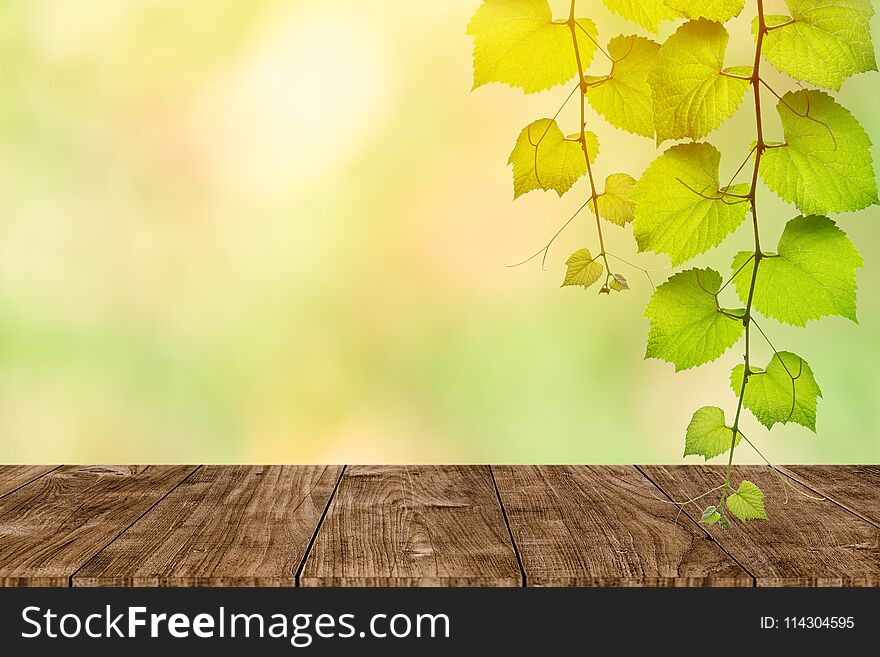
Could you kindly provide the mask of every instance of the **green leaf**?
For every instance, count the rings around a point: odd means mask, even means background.
[[[674,20],[682,15],[665,4],[664,0],[603,0],[604,4],[613,12],[632,22],[637,24],[652,32],[656,33],[661,23],[667,20]]]
[[[776,255],[763,258],[759,264],[753,300],[754,307],[763,315],[797,326],[805,326],[808,321],[831,315],[837,315],[856,321],[856,270],[864,265],[861,255],[843,231],[830,218],[818,216],[799,216],[788,222],[779,241]],[[741,252],[734,257],[733,272],[740,271],[733,279],[737,294],[746,304],[754,267],[743,266],[752,254],[748,252]]]
[[[635,212],[635,202],[631,197],[632,191],[637,181],[627,174],[618,173],[609,175],[606,179],[604,192],[598,196],[596,202],[599,214],[605,219],[619,226],[624,226],[628,223],[633,221]]]
[[[722,23],[740,14],[744,6],[745,0],[665,0],[666,5],[676,10],[689,19],[696,19],[703,18]]]
[[[611,279],[609,285],[610,289],[616,291],[621,292],[630,289],[628,283],[626,279],[623,275],[615,273],[611,273]]]
[[[717,507],[713,505],[708,507],[703,511],[700,522],[704,524],[710,525],[715,524],[720,520],[721,520],[721,516],[717,509]]]
[[[717,407],[707,406],[696,410],[687,428],[684,456],[695,455],[703,456],[706,461],[728,451],[731,447],[733,432],[731,427],[726,426],[724,411]],[[735,445],[738,445],[742,437],[741,433],[737,432]]]
[[[768,519],[764,505],[764,494],[755,484],[744,479],[740,484],[736,492],[731,493],[728,497],[726,502],[728,510],[737,518],[743,521],[754,519]]]
[[[564,21],[554,22],[548,0],[485,0],[468,24],[467,33],[474,38],[474,89],[491,82],[498,82],[521,88],[528,94],[548,89],[572,79],[578,71],[570,28]],[[592,61],[596,48],[597,29],[592,19],[576,19],[577,41],[583,67],[587,67]]]
[[[738,341],[744,330],[742,322],[726,315],[717,307],[716,296],[721,284],[721,274],[711,269],[692,269],[675,274],[655,291],[644,312],[644,316],[650,320],[650,325],[646,358],[657,358],[674,364],[677,371],[687,369],[715,360]]]
[[[692,138],[698,139],[719,127],[740,105],[749,86],[749,81],[732,75],[742,76],[744,68],[723,71],[724,56],[729,38],[727,31],[721,24],[702,19],[683,24],[661,47],[649,78],[652,93],[655,130],[658,144],[668,139]]]
[[[748,201],[728,194],[745,195],[750,189],[746,183],[723,188],[719,186],[719,172],[720,154],[716,148],[706,142],[673,146],[651,164],[636,184],[631,197],[636,203],[634,234],[640,250],[669,254],[674,267],[719,244],[744,221],[749,206]]]
[[[761,423],[769,429],[776,423],[797,423],[816,432],[816,420],[817,400],[822,394],[809,365],[801,357],[789,352],[780,352],[775,354],[765,370],[750,375],[743,397],[743,405],[751,411]],[[731,385],[736,395],[741,394],[745,365],[737,365],[731,375]]]
[[[523,129],[508,160],[513,166],[514,199],[534,189],[555,190],[560,197],[570,189],[575,182],[586,173],[586,164],[581,145],[574,136],[568,138],[564,135],[555,121],[550,119],[539,119]],[[599,148],[596,134],[587,131],[586,136],[591,162],[595,160]]]
[[[860,210],[878,202],[878,192],[873,170],[870,139],[858,121],[844,108],[823,92],[811,90],[786,93],[777,108],[783,124],[785,145],[768,149],[763,155],[760,168],[761,176],[768,187],[786,201],[793,203],[805,214],[821,214]]]
[[[603,266],[592,257],[588,249],[580,249],[572,254],[566,262],[567,269],[562,286],[580,286],[587,288],[594,284],[599,278],[604,270]]]
[[[877,70],[870,30],[870,18],[875,14],[870,0],[785,0],[792,16],[774,15],[765,17],[767,26],[772,28],[765,36],[761,52],[776,68],[798,80],[837,90],[847,77],[861,72]],[[757,35],[758,19],[754,18],[753,33]]]
[[[586,76],[588,86],[586,97],[591,106],[611,124],[632,133],[650,138],[654,137],[654,129],[651,96],[651,88],[647,80],[661,45],[647,38],[621,35],[614,38],[609,42],[607,50],[613,61],[611,71],[607,76]]]

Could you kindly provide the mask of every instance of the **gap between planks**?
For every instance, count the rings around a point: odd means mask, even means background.
[[[706,536],[707,543],[714,545],[752,578],[752,585],[878,585],[876,561],[871,561],[876,555],[877,518],[876,487],[870,488],[870,482],[860,487],[860,481],[846,483],[866,468],[872,477],[880,477],[880,469],[875,466],[853,466],[848,470],[838,466],[789,466],[781,468],[787,477],[807,488],[827,497],[831,506],[822,507],[833,519],[830,545],[820,549],[807,548],[807,552],[830,552],[846,550],[852,563],[874,568],[861,577],[836,570],[826,556],[812,562],[816,572],[780,570],[762,558],[760,541],[768,540],[761,533],[769,529],[753,522],[744,527],[745,533],[739,534],[735,540],[730,532],[723,534],[698,526],[698,531]],[[507,582],[513,585],[531,585],[523,536],[517,539],[517,520],[508,508],[510,493],[497,483],[495,466],[483,466],[488,473],[498,508],[518,572],[518,582]],[[670,500],[682,498],[680,484],[658,475],[675,471],[704,476],[712,471],[712,466],[677,466],[670,468],[659,466],[633,467],[650,486]],[[313,553],[343,484],[349,466],[343,466],[321,511],[294,575],[293,585],[302,585],[301,578]],[[17,473],[21,480],[10,477],[6,489],[0,487],[0,501],[59,471],[63,466],[26,466],[37,470]],[[98,553],[111,547],[136,525],[154,513],[155,509],[203,467],[194,468],[114,535]],[[738,469],[757,480],[763,469]],[[82,563],[65,579],[69,586],[86,563]],[[541,466],[512,466],[523,473]],[[606,585],[614,581],[598,578],[593,584]],[[864,525],[874,530],[874,544],[871,548],[871,533]],[[815,511],[815,507],[799,507],[800,511]],[[685,515],[691,523],[696,524],[691,512]],[[598,466],[597,471],[611,471],[607,466]],[[591,466],[555,466],[585,469]],[[800,544],[794,542],[793,548],[796,553]],[[786,532],[791,533],[791,528],[783,524]],[[641,584],[656,582],[649,578]],[[856,543],[846,543],[855,536]],[[465,577],[464,583],[476,581]],[[443,468],[454,468],[462,466],[439,466]],[[845,471],[849,479],[839,475]],[[867,508],[860,508],[859,504],[868,504]],[[501,471],[511,466],[499,466]],[[10,466],[1,466],[9,472]]]

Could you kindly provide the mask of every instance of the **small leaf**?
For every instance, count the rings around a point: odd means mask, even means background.
[[[636,204],[632,197],[632,191],[637,181],[627,174],[618,173],[609,175],[606,179],[604,192],[596,199],[599,214],[605,219],[619,226],[624,226],[634,220]]]
[[[726,502],[728,510],[737,518],[743,521],[754,519],[767,519],[764,503],[764,494],[755,484],[749,481],[743,480],[740,484],[736,492],[731,493],[728,497]]]
[[[572,254],[566,262],[567,269],[564,281],[562,286],[580,286],[587,288],[594,284],[599,278],[604,270],[603,266],[592,257],[588,249],[580,249]]]
[[[839,315],[856,322],[856,270],[864,265],[861,255],[843,231],[830,218],[818,216],[800,216],[788,222],[779,241],[776,256],[763,258],[759,264],[753,300],[754,307],[763,315],[797,326],[805,326],[808,321],[831,315]],[[739,271],[732,281],[741,300],[747,302],[753,270],[753,266],[744,266],[752,254],[748,252],[741,252],[735,256],[732,267],[734,272]]]
[[[750,376],[745,388],[743,399],[743,405],[750,410],[761,423],[769,429],[777,423],[796,423],[815,431],[816,425],[817,400],[822,394],[809,365],[801,357],[789,352],[780,352],[773,356],[766,369]],[[737,365],[731,375],[731,386],[737,396],[741,393],[745,366]]]
[[[715,524],[720,520],[721,520],[721,516],[717,509],[717,506],[713,506],[708,507],[703,511],[700,522],[704,524],[710,525]]]
[[[731,194],[744,195],[750,190],[747,184],[734,185],[729,188],[721,188],[719,182],[720,153],[713,145],[705,143],[694,143],[673,146],[651,164],[633,188],[632,198],[636,203],[634,234],[640,250],[669,254],[674,267],[719,244],[744,221],[749,207],[748,201]]]
[[[665,0],[666,5],[676,10],[689,19],[696,19],[703,18],[721,23],[741,14],[745,0]]]
[[[730,449],[733,437],[733,431],[731,427],[726,426],[724,411],[717,407],[707,406],[697,410],[694,414],[687,429],[684,456],[693,455],[703,456],[706,461],[726,452]],[[738,432],[734,446],[738,445],[742,437],[742,433]]]
[[[607,51],[613,60],[611,71],[607,76],[586,76],[588,85],[586,97],[591,106],[612,125],[632,133],[650,138],[654,138],[654,129],[651,96],[651,88],[647,81],[660,47],[658,43],[644,37],[619,35],[608,43]]]
[[[878,202],[878,191],[873,169],[870,139],[865,130],[848,111],[823,92],[813,90],[786,93],[777,107],[783,126],[786,144],[766,150],[761,160],[760,173],[768,187],[786,201],[795,204],[804,214],[826,214],[859,210]]]
[[[711,269],[691,269],[675,275],[655,291],[644,312],[644,316],[650,320],[650,326],[646,358],[657,358],[674,364],[677,371],[687,369],[715,360],[738,341],[744,330],[742,322],[727,316],[718,309],[716,296],[721,284],[721,274]]]
[[[723,71],[725,53],[729,37],[724,27],[718,23],[701,19],[683,24],[661,47],[649,79],[652,90],[654,124],[658,144],[668,139],[692,138],[699,139],[717,128],[732,115],[742,102],[750,83],[739,74],[725,75]]]
[[[573,138],[566,138],[555,121],[550,119],[539,119],[523,129],[509,158],[508,163],[513,165],[514,199],[534,189],[555,190],[560,197],[570,189],[575,182],[586,173],[586,164],[581,144]],[[598,153],[598,140],[594,133],[585,133],[592,163]]]
[[[618,292],[628,290],[630,289],[627,281],[623,275],[615,273],[611,273],[611,279],[609,283],[610,289]]]
[[[467,33],[474,38],[473,64],[474,68],[474,89],[490,82],[498,82],[521,88],[528,94],[548,89],[572,79],[578,71],[570,27],[564,22],[554,22],[551,9],[547,0],[485,0],[468,24]],[[583,18],[576,21],[577,40],[582,64],[585,68],[591,63],[596,49],[597,30],[594,21]]]
[[[797,80],[836,90],[848,76],[861,72],[877,70],[870,30],[870,19],[875,13],[870,0],[785,0],[792,16],[772,15],[765,18],[767,25],[772,28],[764,37],[762,53],[776,68]],[[753,31],[757,36],[758,19],[754,18]]]

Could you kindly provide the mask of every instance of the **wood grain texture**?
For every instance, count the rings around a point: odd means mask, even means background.
[[[484,466],[352,466],[347,469],[308,557],[299,583],[304,586],[518,586],[522,583],[520,570],[488,468]]]
[[[633,466],[497,466],[493,468],[498,488],[523,565],[527,586],[753,586],[753,579],[712,541],[704,531],[684,515],[676,522],[676,506],[660,501],[666,497]]]
[[[0,498],[12,492],[38,478],[58,468],[60,466],[28,465],[2,465],[0,468]]]
[[[780,484],[768,467],[756,466],[734,467],[733,478],[735,486],[744,478],[757,484],[767,495],[765,502],[770,521],[736,522],[726,529],[715,526],[707,528],[714,539],[755,577],[757,586],[880,586],[880,529],[830,501],[816,502],[793,493],[786,505]],[[692,498],[720,484],[724,479],[724,466],[697,467],[689,466],[644,466],[643,471],[672,498],[679,500]],[[715,502],[714,496],[704,504],[686,506],[686,512],[694,519],[698,519],[704,506]]]
[[[295,576],[342,470],[342,466],[205,466],[180,485],[145,516],[110,545],[92,558],[73,578],[73,586],[295,586]]]
[[[65,466],[41,477],[0,499],[0,586],[67,586],[74,572],[148,510],[194,470],[193,466]]]
[[[839,466],[798,466],[786,466],[780,469],[793,478],[823,496],[827,497],[852,512],[880,526],[880,465]]]

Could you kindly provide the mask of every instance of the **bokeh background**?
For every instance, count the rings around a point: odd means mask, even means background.
[[[640,314],[652,290],[645,274],[621,264],[633,291],[609,297],[560,286],[566,257],[575,248],[596,246],[590,217],[574,223],[549,252],[546,272],[538,263],[506,268],[537,250],[584,199],[584,181],[563,199],[536,191],[514,203],[506,158],[520,129],[535,118],[554,114],[569,86],[530,97],[498,84],[471,92],[471,45],[464,28],[479,0],[427,3],[408,0],[4,0],[0,4],[0,460],[7,462],[151,461],[160,462],[679,462],[689,415],[702,404],[734,407],[727,374],[742,356],[735,349],[715,364],[675,376],[669,364],[643,360],[647,324]],[[860,277],[860,326],[834,318],[798,330],[767,324],[776,343],[808,358],[823,389],[817,436],[797,426],[766,432],[750,417],[746,432],[772,459],[784,462],[876,462],[880,456],[880,388],[877,376],[880,334],[880,210],[839,218],[866,258]],[[622,170],[637,175],[655,155],[654,144],[611,127],[590,113],[590,126],[600,137],[599,175]],[[876,138],[880,133],[877,73],[848,80],[839,96]],[[721,168],[732,174],[755,133],[748,101],[729,124],[710,139],[727,152]],[[652,270],[658,284],[670,274],[665,259],[636,254],[630,231],[608,226],[610,251]],[[609,13],[599,0],[580,0],[580,14],[596,19],[603,42],[617,33],[644,33]],[[728,65],[750,64],[749,1],[743,17],[732,22]],[[764,242],[773,243],[793,211],[763,191]],[[695,263],[723,265],[751,240],[746,225],[733,239]],[[576,129],[574,102],[561,120]],[[768,133],[780,135],[775,114],[769,111]],[[792,87],[782,76],[771,75],[781,91]],[[755,461],[744,447],[737,458]],[[597,57],[593,72],[607,70]]]

